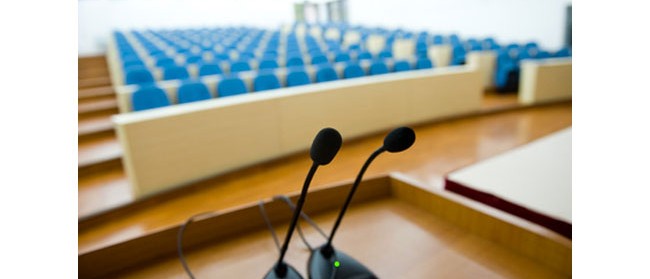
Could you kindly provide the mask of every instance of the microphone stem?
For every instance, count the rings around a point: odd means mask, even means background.
[[[362,167],[356,178],[348,196],[341,211],[340,212],[332,230],[329,236],[328,241],[325,247],[331,247],[331,243],[335,234],[348,207],[353,197],[355,192],[359,185],[366,170],[372,161],[380,154],[386,150],[382,147],[381,147],[375,151],[370,156],[366,161]]]
[[[299,217],[308,191],[309,185],[319,165],[315,163],[313,163],[310,169],[306,178],[300,195],[291,221],[287,233],[285,240],[281,249],[281,253],[277,263],[276,267],[282,265],[284,256],[285,256],[291,238]]]

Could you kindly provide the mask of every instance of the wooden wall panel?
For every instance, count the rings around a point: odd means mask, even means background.
[[[482,94],[482,86],[477,70],[469,67],[449,67],[353,79],[244,95],[114,116],[117,133],[124,150],[124,165],[135,194],[141,196],[161,191],[187,183],[285,155],[308,148],[317,131],[324,127],[333,127],[340,130],[345,140],[389,129],[396,126],[411,124],[479,111]]]
[[[519,89],[519,102],[527,105],[532,104],[563,100],[567,100],[572,98],[572,63],[571,58],[552,58],[540,60],[525,60],[521,62],[521,73]]]

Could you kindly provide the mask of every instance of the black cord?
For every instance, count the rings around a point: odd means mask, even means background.
[[[307,214],[303,212],[301,212],[301,218],[302,218],[306,221],[316,230],[325,238],[327,239],[328,237],[324,232]],[[279,199],[283,201],[290,207],[292,211],[295,210],[295,206],[289,198],[285,195],[279,195],[272,198],[275,200]]]
[[[183,247],[182,242],[184,233],[189,224],[193,222],[197,218],[201,216],[216,213],[214,212],[206,212],[202,213],[196,214],[187,219],[180,227],[177,236],[177,245],[178,257],[186,273],[192,279],[196,279],[191,271],[183,253]],[[275,244],[278,250],[281,250],[279,240],[265,209],[263,200],[258,202],[258,207],[264,221],[273,238]],[[328,237],[320,227],[305,213],[301,211],[300,217],[310,224],[314,229],[326,239],[328,239]],[[293,212],[296,208],[296,205],[285,195],[274,196],[273,200],[281,200],[287,204]],[[297,225],[298,233],[302,241],[310,251],[314,251],[312,247],[306,239],[299,223]]]
[[[268,229],[272,235],[274,241],[278,250],[280,250],[280,244],[277,236],[275,230],[274,230],[265,210],[264,206],[264,202],[260,200],[258,204],[259,211],[263,218],[266,224]]]
[[[184,256],[183,251],[183,244],[182,246],[183,235],[185,230],[190,223],[194,221],[194,219],[201,216],[210,214],[211,215],[215,213],[216,212],[205,212],[197,214],[196,214],[190,217],[183,223],[179,229],[177,236],[177,248],[179,260],[187,274],[191,279],[195,278],[190,269]]]

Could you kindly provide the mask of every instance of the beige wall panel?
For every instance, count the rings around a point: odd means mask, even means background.
[[[572,63],[570,58],[551,58],[540,60],[525,60],[521,62],[521,72],[519,90],[519,101],[523,104],[530,104],[572,99]]]
[[[428,56],[432,61],[434,63],[434,67],[444,67],[448,66],[451,62],[452,53],[452,49],[450,45],[434,45],[429,47],[428,52]]]
[[[293,152],[307,148],[311,140],[317,131],[324,127],[332,127],[337,129],[346,140],[352,138],[395,126],[402,122],[401,113],[406,107],[404,100],[398,93],[397,83],[393,81],[381,81],[383,77],[367,77],[341,82],[340,86],[319,91],[312,94],[304,94],[282,99],[280,109],[282,128],[280,135],[282,147]]]
[[[495,51],[473,51],[468,53],[466,59],[468,65],[474,66],[478,68],[484,88],[489,88],[494,87],[494,77],[496,66],[496,55]]]
[[[119,137],[123,145],[128,145],[129,158],[124,158],[131,161],[127,167],[133,168],[128,173],[137,196],[145,195],[212,175],[239,168],[253,162],[263,161],[277,156],[280,151],[277,138],[279,128],[277,118],[277,108],[274,100],[257,101],[240,105],[224,106],[214,109],[200,110],[141,121],[123,125],[118,132],[123,134],[127,137]]]
[[[345,140],[396,127],[475,111],[480,107],[482,88],[478,72],[472,67],[449,67],[353,79],[277,90],[175,106],[159,109],[118,115],[113,118],[117,128],[118,137],[123,147],[125,169],[137,196],[147,195],[214,175],[307,149],[316,133],[323,127],[333,127],[340,131]]]
[[[479,110],[483,89],[478,71],[465,71],[466,67],[451,67],[443,69],[445,74],[438,75],[428,79],[422,79],[414,80],[410,86],[403,89],[410,90],[409,94],[404,94],[409,100],[403,121],[406,123],[418,123],[444,117],[468,113]]]

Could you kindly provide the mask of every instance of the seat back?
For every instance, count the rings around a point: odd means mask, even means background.
[[[274,60],[265,60],[260,63],[259,67],[260,71],[262,69],[274,69],[279,67],[277,62]]]
[[[411,67],[408,61],[402,60],[400,61],[396,61],[394,65],[394,71],[396,72],[407,71],[411,70]]]
[[[316,72],[316,82],[324,82],[336,80],[338,79],[338,76],[336,72],[331,65],[327,64],[325,64],[318,68]]]
[[[260,91],[276,89],[281,87],[280,81],[279,80],[274,73],[271,72],[267,73],[263,73],[254,78],[254,91]]]
[[[304,62],[302,58],[297,56],[295,56],[287,59],[286,67],[297,66],[303,66],[304,64]]]
[[[347,79],[350,78],[361,77],[365,75],[365,73],[363,69],[359,64],[355,63],[348,63],[344,69],[343,74],[343,78]]]
[[[329,62],[328,58],[324,55],[320,55],[318,54],[314,56],[312,56],[311,63],[313,65],[321,64],[323,63],[327,63]]]
[[[249,71],[251,70],[250,63],[249,65],[248,61],[238,61],[231,64],[230,71],[232,73],[240,72]]]
[[[163,80],[184,79],[190,78],[189,77],[189,73],[185,67],[181,66],[169,66],[164,68],[163,69]]]
[[[219,83],[217,87],[217,93],[219,97],[224,97],[242,94],[249,92],[243,80],[238,77],[228,77],[223,79]]]
[[[209,75],[222,74],[222,70],[219,64],[213,63],[204,63],[206,64],[201,64],[199,67],[199,76],[205,76]]]
[[[309,84],[311,83],[310,79],[308,75],[304,70],[305,69],[300,69],[298,70],[293,70],[288,73],[286,80],[287,87],[290,87],[304,85]]]
[[[211,97],[207,86],[200,82],[196,81],[187,81],[182,84],[178,89],[177,97],[179,104],[192,102],[197,101],[210,99]]]
[[[175,66],[176,64],[174,60],[174,59],[167,57],[160,57],[160,58],[156,60],[155,66],[158,67],[160,67]]]
[[[147,68],[143,66],[132,66],[125,69],[125,84],[129,85],[130,84],[136,84],[149,83],[154,82],[153,76]]]
[[[350,55],[347,53],[338,53],[335,57],[334,61],[337,62],[341,62],[350,61]]]
[[[185,59],[185,63],[188,64],[196,64],[201,62],[202,60],[202,56],[200,55],[190,55],[192,56],[187,56]]]
[[[373,59],[373,55],[369,52],[365,51],[367,52],[363,52],[359,53],[358,57],[356,58],[359,60],[369,60]]]
[[[430,59],[426,58],[419,58],[416,62],[416,69],[426,69],[433,68],[433,64]]]
[[[169,99],[164,91],[158,87],[153,85],[147,85],[141,87],[132,94],[132,105],[133,111],[138,111],[156,108],[170,105]]]
[[[389,72],[389,70],[386,64],[382,61],[376,61],[372,63],[370,67],[369,72],[370,75],[374,75],[385,74]]]

